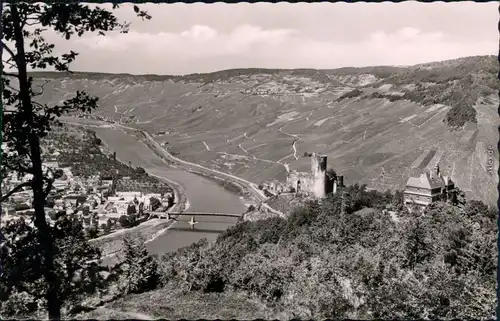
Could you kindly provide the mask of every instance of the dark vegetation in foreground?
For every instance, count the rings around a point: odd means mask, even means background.
[[[334,195],[321,204],[311,202],[295,210],[288,219],[274,218],[261,221],[238,224],[219,237],[215,244],[199,243],[162,259],[163,278],[188,291],[217,292],[226,291],[243,291],[270,304],[290,311],[294,317],[322,319],[331,318],[491,318],[496,307],[495,294],[497,250],[496,243],[496,210],[476,201],[470,201],[462,208],[443,203],[436,203],[420,214],[411,214],[402,208],[400,195],[383,194],[374,191],[366,192],[362,186],[349,187],[346,212],[341,215],[341,200]],[[383,210],[387,205],[396,211],[400,219],[397,224]]]
[[[401,193],[366,191],[364,186],[353,185],[347,188],[345,213],[341,212],[341,199],[334,195],[320,203],[311,201],[294,210],[287,219],[275,218],[238,224],[220,235],[216,242],[210,244],[204,240],[158,259],[149,255],[141,242],[127,241],[125,245],[125,261],[111,269],[99,268],[96,262],[72,267],[72,255],[86,256],[89,262],[95,262],[96,255],[78,231],[78,223],[71,217],[61,218],[53,230],[57,235],[59,272],[65,285],[60,289],[70,292],[75,299],[67,304],[68,310],[74,313],[100,305],[120,297],[126,302],[126,294],[173,288],[188,293],[221,293],[240,293],[264,303],[272,309],[289,311],[289,317],[314,318],[385,318],[493,318],[496,305],[495,295],[497,254],[496,237],[496,210],[478,201],[469,201],[459,207],[440,202],[433,204],[422,213],[410,213],[401,205]],[[20,223],[11,223],[3,228],[11,255],[1,257],[7,260],[8,273],[2,273],[0,297],[3,315],[31,315],[36,309],[34,296],[43,284],[36,269],[37,253],[33,251],[32,238],[36,237],[27,226]],[[399,219],[394,221],[385,209],[395,210]],[[13,237],[21,232],[27,236],[17,240]],[[57,234],[65,226],[66,232]],[[205,316],[201,309],[198,316]]]

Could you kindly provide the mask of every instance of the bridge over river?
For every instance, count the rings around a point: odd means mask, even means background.
[[[160,178],[164,177],[176,182],[186,191],[190,205],[189,212],[179,213],[175,223],[164,233],[158,236],[152,241],[146,244],[149,253],[161,255],[192,244],[205,237],[209,241],[215,241],[218,235],[237,223],[241,214],[230,216],[204,215],[203,216],[195,215],[197,222],[196,229],[192,231],[189,221],[192,213],[205,212],[209,214],[236,213],[244,213],[247,209],[240,196],[225,189],[217,182],[191,172],[178,168],[171,167],[143,143],[123,130],[115,128],[93,127],[96,134],[109,148],[117,153],[117,158],[125,164],[129,162],[134,166],[139,166],[143,168],[150,174]],[[74,123],[82,123],[82,119],[70,118]],[[106,123],[94,121],[96,125]]]
[[[159,218],[166,218],[170,219],[170,217],[183,216],[191,216],[195,217],[199,216],[204,217],[210,216],[211,217],[225,217],[242,218],[243,214],[239,213],[240,214],[228,213],[220,213],[200,212],[147,212],[148,214],[153,215],[158,215]]]

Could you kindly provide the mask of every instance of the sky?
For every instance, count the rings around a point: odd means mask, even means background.
[[[140,9],[148,11],[153,19],[143,21],[135,16],[131,4],[123,4],[114,12],[120,20],[131,22],[129,34],[109,33],[105,36],[87,34],[80,38],[73,38],[68,41],[53,33],[47,33],[45,38],[56,45],[56,52],[62,53],[72,50],[80,53],[71,70],[118,73],[143,74],[179,74],[201,73],[234,68],[305,68],[328,69],[350,66],[399,65],[410,65],[476,55],[497,55],[499,50],[498,20],[499,20],[498,2],[481,3],[469,2],[442,3],[421,3],[409,1],[402,3],[312,3],[206,4],[142,4]],[[98,6],[111,8],[110,4]]]

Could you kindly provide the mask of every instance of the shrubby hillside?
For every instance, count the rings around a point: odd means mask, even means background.
[[[375,318],[391,319],[444,318],[493,318],[496,305],[496,210],[478,201],[470,201],[460,208],[444,203],[436,203],[420,214],[411,214],[402,208],[400,194],[367,192],[363,186],[354,185],[348,189],[346,212],[342,215],[340,198],[333,196],[321,203],[310,202],[294,210],[287,219],[277,218],[239,224],[223,233],[213,245],[203,241],[161,258],[160,268],[164,287],[177,290],[176,296],[186,296],[197,292],[201,301],[216,294],[221,297],[246,295],[248,299],[256,300],[282,318],[294,317],[319,319],[336,318],[370,319]],[[153,306],[176,310],[167,299],[147,303],[145,299],[154,296],[147,293],[133,298],[154,315],[160,311]],[[215,318],[219,315],[200,309],[196,317]],[[396,219],[385,213],[384,208],[396,210]],[[230,317],[239,318],[238,310],[234,309]],[[221,301],[220,309],[227,309],[225,301]],[[126,300],[119,305],[125,306]]]
[[[64,305],[65,316],[83,318],[123,317],[132,318],[227,318],[246,319],[257,316],[267,319],[313,318],[392,319],[489,319],[494,317],[496,304],[496,267],[497,261],[496,224],[497,210],[479,201],[462,201],[460,206],[437,202],[421,213],[410,213],[401,205],[401,193],[367,191],[365,186],[354,185],[347,188],[343,206],[340,198],[334,194],[321,202],[309,201],[298,207],[287,217],[240,223],[221,234],[214,243],[202,241],[159,258],[148,255],[142,240],[125,239],[124,261],[113,267],[98,267],[99,252],[91,247],[81,231],[81,223],[71,217],[63,217],[52,227],[58,238],[57,261],[65,295],[70,299]],[[36,235],[26,222],[20,221],[1,228],[5,238],[2,254],[2,261],[8,263],[0,281],[0,314],[6,317],[34,316],[37,312],[38,289],[44,288],[37,265],[39,258],[33,247]],[[69,259],[75,255],[89,261],[71,267]]]

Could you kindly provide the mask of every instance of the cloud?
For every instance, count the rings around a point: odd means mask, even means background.
[[[249,24],[240,25],[223,33],[210,26],[197,24],[179,32],[160,32],[156,33],[132,31],[127,34],[112,34],[105,36],[90,36],[77,39],[70,44],[81,54],[77,60],[75,69],[82,69],[109,72],[179,74],[212,71],[231,68],[260,67],[267,68],[335,68],[344,66],[385,65],[405,65],[453,58],[471,55],[494,54],[498,46],[494,39],[490,41],[461,42],[440,31],[426,32],[414,27],[403,27],[391,32],[375,30],[370,34],[356,41],[345,41],[325,38],[315,39],[294,29],[266,28]]]
[[[92,50],[112,51],[139,50],[152,54],[161,50],[165,53],[185,54],[193,57],[211,55],[222,55],[242,53],[254,46],[264,45],[273,46],[281,44],[290,36],[293,31],[284,29],[264,30],[257,26],[247,25],[243,25],[236,28],[229,33],[220,33],[208,26],[198,25],[194,25],[190,29],[177,33],[149,33],[132,31],[126,34],[116,34],[103,37],[98,35],[75,40],[75,44],[84,46]]]
[[[197,40],[203,40],[201,41],[214,39],[217,35],[217,31],[207,26],[199,25],[195,25],[189,30],[184,31],[181,33],[181,37],[194,39]]]

